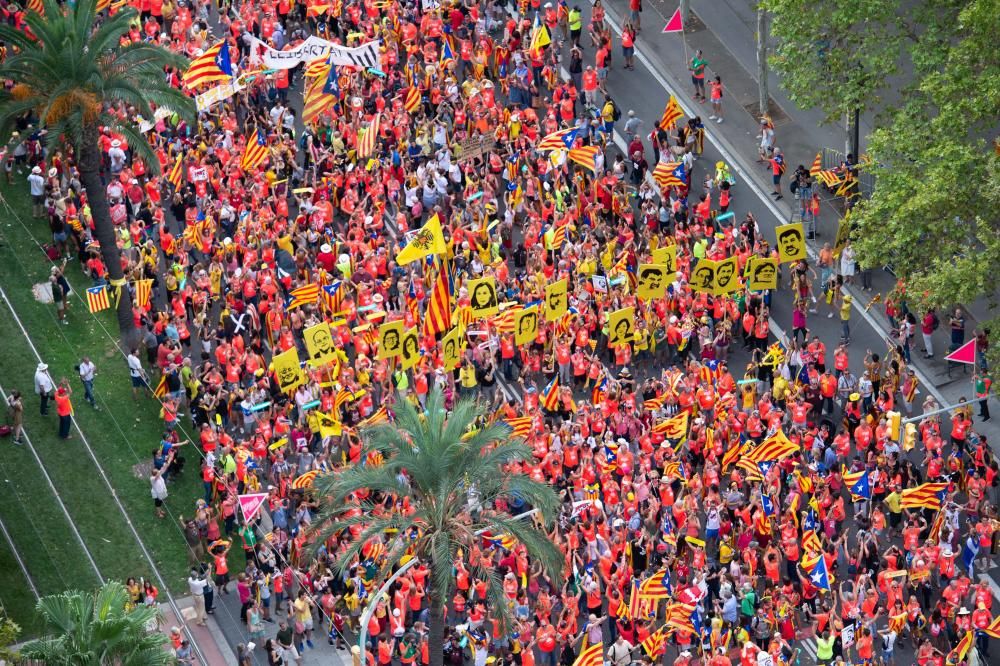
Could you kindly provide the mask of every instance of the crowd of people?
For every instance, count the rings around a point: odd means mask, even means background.
[[[972,639],[985,656],[990,636],[1000,637],[990,588],[976,573],[996,547],[998,464],[966,408],[924,418],[910,442],[893,416],[935,411],[934,398],[922,398],[909,358],[912,333],[864,355],[850,343],[850,246],[824,247],[815,266],[806,259],[802,226],[772,244],[751,213],[743,213],[727,165],[699,176],[696,163],[707,128],[700,118],[665,120],[647,133],[617,106],[606,85],[616,49],[600,0],[595,0],[585,34],[581,9],[566,2],[520,2],[515,14],[499,2],[221,2],[140,0],[134,35],[197,58],[223,39],[243,89],[200,112],[197,124],[157,113],[144,134],[159,154],[159,175],[136,159],[125,136],[101,133],[107,187],[141,344],[127,358],[137,396],[154,387],[165,429],[153,452],[152,493],[160,516],[165,500],[179,507],[192,567],[189,583],[201,624],[223,594],[238,594],[247,643],[255,642],[273,664],[298,662],[318,636],[340,646],[357,627],[386,549],[372,543],[345,576],[331,566],[352,535],[314,547],[309,528],[317,506],[309,477],[364,462],[363,426],[391,419],[394,397],[420,402],[437,386],[451,406],[461,395],[479,399],[493,419],[532,421],[518,430],[534,451],[523,472],[554,485],[565,504],[553,537],[573,575],[553,581],[518,543],[484,543],[455,563],[456,595],[448,601],[448,663],[573,664],[585,647],[601,643],[603,659],[615,666],[641,661],[743,666],[794,661],[804,638],[813,636],[819,663],[893,663],[894,650],[909,640],[920,666],[964,661]],[[58,255],[74,256],[96,286],[107,282],[71,153],[45,153],[30,135],[17,147],[32,173],[36,215],[49,218]],[[369,660],[379,665],[428,663],[426,567],[420,564],[394,583],[368,624]],[[352,46],[382,40],[377,67],[339,66],[321,59],[287,70],[262,68],[259,40],[278,50],[290,50],[312,35]],[[503,632],[472,568],[486,562],[502,575],[514,622]],[[205,491],[201,498],[166,498],[169,483],[186,461],[196,461]],[[823,340],[806,326],[820,302],[844,325],[841,341]],[[785,164],[765,118],[759,150],[773,170],[776,197]],[[770,305],[792,299],[791,338],[774,343]],[[630,68],[642,2],[632,2],[619,63]],[[267,492],[262,512],[247,522],[237,497]],[[705,60],[692,58],[696,105],[705,102]],[[712,119],[722,122],[722,81],[710,83]],[[616,126],[626,134],[626,154],[610,148]],[[247,166],[253,142],[267,154]],[[123,108],[120,112],[150,118],[152,110]],[[150,298],[135,293],[151,279]],[[181,87],[185,72],[166,72]],[[905,302],[892,312],[906,323]]]

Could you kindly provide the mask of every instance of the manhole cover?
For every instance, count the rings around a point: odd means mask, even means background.
[[[770,116],[772,123],[776,126],[787,123],[790,119],[778,104],[773,99],[769,97],[768,102],[768,115]],[[744,109],[751,115],[755,117],[759,117],[759,107],[758,100],[754,100],[743,104]]]

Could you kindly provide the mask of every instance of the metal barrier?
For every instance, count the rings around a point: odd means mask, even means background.
[[[824,147],[821,152],[822,169],[826,170],[835,168],[840,166],[846,158],[845,153],[831,148]],[[860,191],[862,196],[866,198],[870,198],[874,190],[875,184],[875,177],[872,173],[862,170],[859,175]]]

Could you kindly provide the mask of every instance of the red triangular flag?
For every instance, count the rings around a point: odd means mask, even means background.
[[[974,338],[963,345],[945,357],[945,361],[968,364],[975,364],[976,348],[976,339]]]
[[[257,493],[253,494],[238,495],[238,500],[244,516],[244,520],[249,523],[256,515],[268,497],[268,493]]]
[[[678,8],[668,21],[662,32],[666,33],[683,32],[684,27],[680,8]]]

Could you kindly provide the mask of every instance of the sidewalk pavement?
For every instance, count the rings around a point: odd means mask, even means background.
[[[757,162],[758,128],[755,36],[756,22],[751,0],[692,0],[692,19],[683,39],[680,34],[661,34],[666,18],[677,6],[665,0],[655,0],[641,14],[642,29],[636,42],[636,59],[646,65],[659,84],[674,91],[683,107],[698,107],[706,117],[711,110],[694,102],[686,60],[699,48],[709,63],[709,77],[718,74],[724,83],[724,124],[706,121],[707,131],[720,148],[734,156],[737,176],[752,179],[758,191],[771,192],[770,170]],[[845,134],[841,128],[818,124],[822,115],[814,110],[799,110],[780,89],[780,80],[772,70],[769,77],[777,145],[784,151],[789,174],[799,163],[809,167],[818,151],[825,147],[842,150]],[[946,313],[939,313],[943,324],[933,336],[936,358],[926,361],[920,351],[923,342],[918,332],[911,357],[922,385],[916,401],[922,402],[929,392],[945,405],[957,403],[962,398],[971,401],[974,395],[970,366],[954,366],[949,378],[948,363],[942,360],[950,344]],[[851,323],[862,318],[875,327],[883,341],[889,334],[890,327],[882,305],[863,310],[876,294],[884,296],[895,287],[896,277],[880,268],[872,271],[873,292],[864,292],[857,286],[850,288],[857,309]],[[817,226],[817,240],[810,244],[814,250],[833,242],[843,206],[827,195]],[[797,202],[787,190],[784,200],[768,202],[766,194],[760,198],[781,222],[791,221],[797,214]],[[628,15],[628,0],[606,0],[605,7],[618,43],[623,18]],[[1000,425],[996,421],[982,422],[975,404],[974,429],[992,443],[995,451],[1000,452]],[[989,319],[988,308],[984,300],[963,309],[967,312],[966,342],[974,336],[978,321]],[[622,94],[614,86],[624,75],[617,68],[608,79],[617,100]],[[660,115],[647,115],[642,130],[644,139]],[[852,345],[852,358],[863,355],[864,345]],[[749,203],[741,196],[734,206],[742,211]],[[870,344],[873,353],[884,353],[885,345]],[[870,128],[870,119],[862,119],[862,130]],[[585,50],[585,61],[592,57],[593,49]],[[620,59],[620,49],[616,46],[613,58]],[[996,398],[991,398],[991,408],[997,409]]]
[[[213,619],[209,617],[206,626],[199,626],[195,620],[194,600],[191,596],[177,600],[177,605],[183,618],[177,617],[169,603],[160,604],[160,611],[163,617],[160,627],[160,631],[169,637],[172,628],[186,626],[205,660],[195,660],[199,666],[214,666],[218,664],[236,664],[235,645],[231,647]]]

